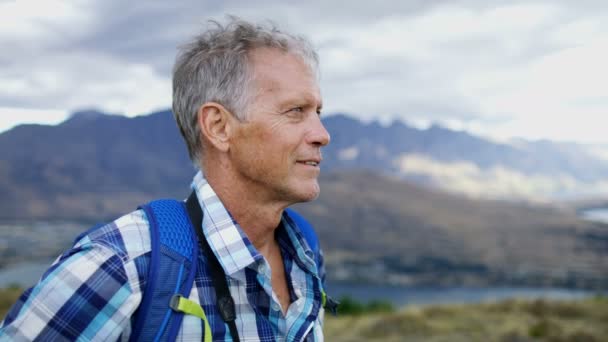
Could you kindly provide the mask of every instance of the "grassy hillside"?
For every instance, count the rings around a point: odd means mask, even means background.
[[[424,307],[409,307],[402,311],[383,313],[372,306],[365,312],[354,311],[358,315],[341,315],[337,317],[326,314],[324,331],[327,341],[374,341],[475,342],[524,342],[528,341],[575,342],[595,342],[608,341],[608,298],[597,297],[578,301],[550,301],[540,300],[532,301],[510,300],[494,303],[458,305],[443,305]],[[8,309],[21,293],[21,288],[0,289],[0,320],[4,317]]]
[[[444,305],[419,308],[411,307],[395,313],[334,317],[327,315],[324,330],[327,341],[384,341],[465,342],[530,342],[534,341],[569,342],[593,342],[608,341],[608,298],[598,298],[577,301],[548,301],[542,300],[530,301],[510,300],[494,303],[458,305]]]

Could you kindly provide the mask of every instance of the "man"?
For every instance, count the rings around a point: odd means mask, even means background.
[[[236,309],[236,332],[241,340],[322,340],[323,309],[320,302],[324,270],[321,261],[311,263],[311,252],[297,225],[286,219],[284,211],[291,204],[313,200],[319,195],[318,177],[322,158],[320,149],[329,143],[330,138],[319,117],[322,105],[317,76],[317,55],[306,40],[284,33],[273,27],[268,28],[231,18],[225,26],[217,24],[183,47],[176,60],[173,75],[173,111],[192,160],[199,169],[192,184],[196,204],[202,208],[202,224],[198,225],[222,268]],[[34,288],[27,291],[8,315],[0,331],[0,340],[129,340],[144,293],[151,251],[149,218],[143,210],[137,210],[79,239],[71,249],[62,255]],[[231,340],[232,332],[217,313],[207,264],[199,263],[188,299],[206,311],[206,322],[192,315],[184,315],[176,340],[200,340],[211,330],[213,340]]]

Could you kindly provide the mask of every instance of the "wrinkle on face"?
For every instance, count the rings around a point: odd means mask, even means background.
[[[254,94],[247,110],[247,120],[239,122],[232,138],[230,157],[239,180],[254,192],[259,200],[263,198],[287,204],[312,200],[318,195],[319,189],[317,180],[318,170],[304,165],[300,160],[314,158],[320,155],[320,147],[309,138],[319,127],[318,111],[321,106],[321,97],[319,88],[315,78],[307,65],[299,57],[275,50],[261,49],[251,54],[251,63],[257,67],[253,69],[252,86]]]

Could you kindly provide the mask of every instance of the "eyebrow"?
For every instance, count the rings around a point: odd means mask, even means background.
[[[303,96],[297,96],[289,97],[283,101],[281,101],[280,106],[282,107],[291,105],[295,104],[304,106],[304,105],[308,106],[313,107],[318,110],[321,110],[323,106],[323,103],[321,99],[319,99],[319,103],[315,106],[315,102],[316,102],[315,96],[311,96],[311,94],[307,94]]]

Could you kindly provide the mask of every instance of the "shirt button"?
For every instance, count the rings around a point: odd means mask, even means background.
[[[278,306],[280,305],[275,302],[273,302],[271,306],[274,311],[279,311],[280,307]]]

